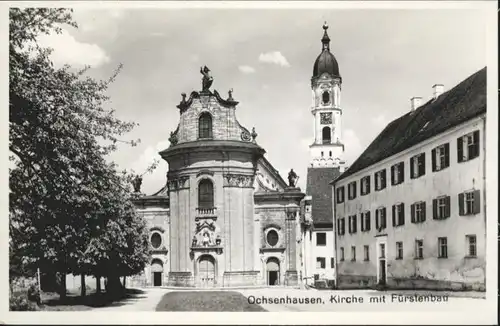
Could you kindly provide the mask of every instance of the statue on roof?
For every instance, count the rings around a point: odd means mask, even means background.
[[[210,71],[208,67],[207,66],[203,66],[205,67],[200,68],[200,72],[203,76],[202,83],[202,91],[204,92],[208,92],[213,82],[213,78],[214,77],[210,76]]]
[[[141,176],[137,176],[133,179],[132,184],[133,182],[134,192],[136,193],[140,193],[141,190],[140,190],[142,183],[142,178]]]
[[[291,169],[288,175],[289,185],[289,187],[296,187],[296,183],[298,179],[298,177],[296,173]]]

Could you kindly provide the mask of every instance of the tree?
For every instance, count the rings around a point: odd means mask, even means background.
[[[119,236],[132,239],[132,243],[141,242],[143,235],[126,226],[134,221],[130,208],[130,176],[126,173],[119,174],[115,165],[106,161],[106,155],[117,149],[117,143],[122,142],[135,145],[135,141],[125,141],[119,138],[132,129],[136,123],[124,122],[114,116],[114,111],[106,108],[108,98],[105,94],[109,84],[113,82],[121,67],[106,81],[97,81],[85,75],[89,67],[74,72],[69,66],[55,68],[50,58],[51,49],[42,48],[36,43],[39,34],[60,33],[62,24],[77,27],[71,16],[71,10],[63,9],[30,8],[26,9],[10,9],[9,76],[9,124],[10,130],[9,149],[14,167],[10,169],[10,254],[16,262],[22,261],[25,269],[41,268],[46,272],[57,272],[61,274],[61,297],[66,295],[65,278],[66,273],[79,274],[98,269],[88,257],[96,240],[118,228],[121,232]],[[137,247],[139,260],[147,257],[147,252]]]

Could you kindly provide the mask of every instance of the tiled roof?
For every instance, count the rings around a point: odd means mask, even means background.
[[[376,163],[405,150],[421,142],[482,114],[486,112],[486,66],[436,99],[432,99],[414,111],[409,112],[389,123],[386,127],[348,169],[333,182],[341,180]]]
[[[325,168],[308,168],[307,174],[306,195],[311,196],[312,200],[311,206],[312,210],[312,218],[315,225],[333,225],[332,193],[332,189],[329,184],[331,180],[337,177],[340,173],[339,169],[334,167],[327,167]]]

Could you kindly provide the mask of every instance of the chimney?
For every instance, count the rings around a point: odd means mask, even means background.
[[[432,86],[433,90],[433,98],[435,99],[441,95],[444,91],[444,85],[440,84],[436,84]]]
[[[411,111],[413,111],[421,105],[421,102],[422,98],[420,97],[413,97],[410,99],[411,103]]]

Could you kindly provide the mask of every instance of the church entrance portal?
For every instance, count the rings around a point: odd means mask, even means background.
[[[199,267],[198,271],[200,284],[203,287],[213,287],[215,284],[215,261],[213,257],[208,255],[203,255],[199,260]]]
[[[280,273],[279,275],[280,267],[279,260],[273,257],[268,259],[266,266],[267,276],[267,284],[271,286],[280,284]]]
[[[158,259],[157,259],[154,259],[151,265],[151,269],[153,284],[153,286],[162,286],[163,265],[162,261]]]

